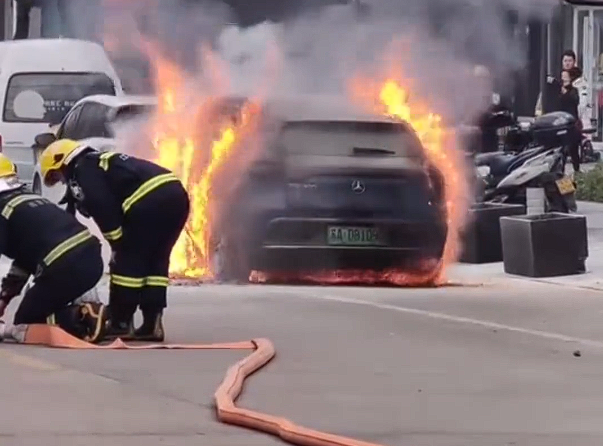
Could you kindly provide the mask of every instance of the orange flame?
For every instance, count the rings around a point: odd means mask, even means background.
[[[164,167],[173,169],[174,164],[178,165],[175,170],[188,191],[191,203],[190,215],[184,231],[180,236],[173,249],[170,261],[170,275],[179,277],[202,278],[211,276],[211,269],[209,263],[209,242],[210,238],[209,223],[209,210],[211,186],[216,172],[226,159],[235,142],[235,129],[231,127],[223,129],[220,138],[212,142],[210,150],[210,161],[201,174],[201,179],[197,182],[191,171],[196,164],[194,160],[195,145],[190,138],[180,141],[175,137],[159,138],[156,142],[156,147],[159,154],[156,162]]]
[[[216,98],[187,98],[195,99],[192,105],[183,100],[191,92],[186,86],[186,80],[177,67],[155,54],[153,60],[156,70],[156,81],[159,101],[153,127],[155,154],[153,161],[175,173],[183,183],[190,196],[190,214],[184,230],[173,248],[170,260],[170,273],[172,277],[205,279],[212,276],[212,270],[210,266],[210,209],[213,196],[212,186],[218,173],[230,156],[238,138],[239,126],[248,123],[244,119],[235,124],[230,120],[223,122],[207,115]]]
[[[463,204],[467,196],[466,190],[467,186],[463,172],[464,168],[461,158],[452,144],[442,126],[442,119],[440,115],[428,111],[424,111],[427,107],[409,103],[409,92],[394,80],[389,80],[384,83],[379,92],[379,100],[383,105],[387,115],[406,121],[413,127],[425,150],[428,159],[444,176],[444,198],[446,203],[448,232],[443,259],[444,266],[457,259],[461,232],[464,223],[465,210]]]

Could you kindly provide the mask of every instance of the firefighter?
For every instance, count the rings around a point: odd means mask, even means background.
[[[40,156],[40,165],[44,183],[49,187],[60,181],[65,184],[78,212],[93,218],[111,247],[113,252],[110,264],[110,287],[109,308],[111,321],[108,336],[129,339],[162,342],[165,336],[162,320],[163,311],[166,305],[170,253],[183,229],[189,213],[189,197],[183,185],[173,173],[151,162],[115,152],[102,152],[92,147],[71,140],[63,139],[50,144]],[[139,329],[134,329],[133,318],[138,306],[142,310],[143,322]]]
[[[14,325],[55,323],[68,332],[90,342],[98,342],[102,340],[107,324],[107,312],[101,303],[73,304],[77,299],[96,286],[103,273],[103,266],[100,242],[76,218],[41,196],[27,193],[24,184],[19,181],[14,164],[5,156],[0,153],[0,253],[14,260],[9,271],[0,283],[0,317],[4,315],[6,309],[12,299],[21,294],[30,277],[34,276],[33,285],[26,291],[14,317]],[[3,337],[6,333],[6,325],[1,325]]]

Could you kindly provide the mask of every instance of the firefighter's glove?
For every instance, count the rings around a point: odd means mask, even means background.
[[[16,266],[12,266],[6,276],[1,280],[0,299],[6,302],[10,302],[15,297],[21,293],[29,278],[29,274]]]

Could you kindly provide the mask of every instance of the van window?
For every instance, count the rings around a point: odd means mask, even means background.
[[[104,94],[115,95],[115,86],[109,77],[102,73],[25,73],[12,76],[8,84],[3,114],[5,122],[28,122],[56,124],[60,123],[72,106],[78,101],[84,97],[97,94]]]

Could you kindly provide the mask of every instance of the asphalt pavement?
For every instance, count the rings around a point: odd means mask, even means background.
[[[545,282],[504,275],[501,263],[482,266],[456,265],[450,271],[451,285],[435,289],[206,285],[195,287],[172,287],[166,321],[169,343],[213,343],[268,337],[278,350],[275,360],[247,381],[239,406],[285,417],[307,427],[386,445],[440,446],[575,446],[603,444],[603,380],[603,293],[591,286],[603,273],[603,206],[580,203],[580,211],[588,215],[591,253],[587,274]],[[281,444],[279,440],[244,429],[223,425],[215,420],[212,396],[228,367],[247,353],[230,351],[71,351],[7,344],[0,345],[0,400],[4,405],[0,419],[0,445],[89,446],[111,445],[178,446],[199,444],[245,446]],[[106,299],[106,283],[101,290]]]
[[[598,445],[603,443],[603,384],[599,378],[603,362],[603,302],[600,291],[568,292],[567,288],[549,284],[515,281],[508,284],[445,287],[438,289],[388,289],[323,287],[229,286],[177,287],[172,290],[166,321],[169,342],[223,342],[268,337],[275,343],[278,353],[273,363],[250,378],[240,403],[244,407],[283,416],[308,427],[388,445],[442,446],[503,445]],[[5,405],[0,422],[0,445],[193,445],[266,445],[278,443],[277,439],[215,422],[211,398],[227,367],[241,357],[244,352],[165,351],[69,351],[4,344],[0,349],[0,396]]]

